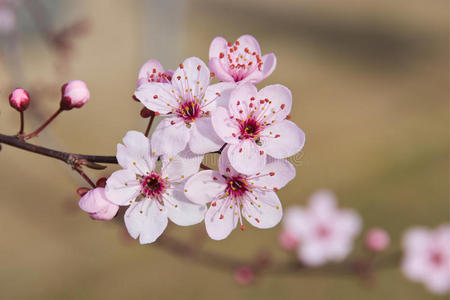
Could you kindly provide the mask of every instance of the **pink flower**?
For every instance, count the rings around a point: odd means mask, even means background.
[[[229,144],[228,157],[233,167],[239,172],[245,174],[253,174],[260,171],[265,165],[267,155],[280,159],[293,155],[301,150],[305,142],[305,134],[296,124],[286,119],[291,110],[292,98],[290,90],[282,85],[270,85],[258,91],[252,84],[247,83],[238,87],[231,92],[228,105],[228,110],[219,106],[212,115],[212,123],[217,134],[224,142]]]
[[[94,219],[99,220],[110,220],[116,216],[119,206],[109,201],[106,196],[104,188],[96,188],[89,191],[80,199],[79,203],[79,207],[86,212]]]
[[[282,230],[282,231],[279,236],[279,243],[282,248],[286,250],[292,250],[296,248],[297,248],[299,240],[298,235],[287,230]]]
[[[299,258],[306,266],[318,266],[330,261],[341,261],[349,254],[352,249],[354,237],[361,231],[361,218],[352,210],[339,210],[336,206],[336,200],[334,195],[330,192],[325,190],[321,190],[312,195],[309,202],[309,207],[303,208],[297,206],[289,208],[284,219],[284,229],[292,234],[296,234],[299,240],[299,245],[297,252]]]
[[[234,84],[224,83],[210,85],[210,73],[207,67],[199,58],[192,57],[185,60],[175,72],[170,83],[147,83],[140,86],[135,93],[136,97],[149,109],[167,117],[159,123],[151,139],[152,150],[159,154],[175,155],[185,149],[188,144],[193,153],[202,154],[219,150],[223,143],[211,128],[210,112],[215,109],[219,102],[225,101],[226,90],[234,87]]]
[[[237,283],[241,285],[248,285],[253,282],[255,278],[255,274],[253,270],[249,267],[245,267],[247,266],[243,267],[240,267],[235,270],[234,277]]]
[[[384,229],[378,228],[374,228],[370,230],[369,230],[367,234],[366,235],[366,247],[371,250],[377,252],[385,250],[389,245],[390,243],[390,239],[389,235]]]
[[[226,82],[245,82],[258,83],[270,75],[274,70],[276,66],[276,56],[272,53],[261,56],[261,52],[260,47],[256,39],[250,35],[243,35],[233,44],[229,43],[222,37],[216,37],[212,42],[210,46],[209,55],[210,59],[209,64],[211,70],[219,80]]]
[[[165,71],[161,64],[157,59],[151,59],[143,64],[139,72],[138,77],[137,88],[146,83],[157,82],[166,83],[170,83],[174,72],[173,70],[169,70]]]
[[[219,171],[209,170],[199,172],[186,181],[185,194],[194,203],[202,204],[211,203],[205,217],[205,222],[207,233],[212,239],[221,240],[227,237],[239,222],[244,231],[243,217],[252,225],[258,228],[271,228],[278,224],[282,216],[282,209],[281,204],[275,192],[284,186],[295,177],[295,168],[286,160],[269,159],[264,169],[259,173],[248,175],[238,173],[231,165],[228,159],[227,150],[224,150],[219,159]]]
[[[21,88],[16,88],[9,96],[9,100],[11,107],[12,107],[18,111],[25,111],[29,105],[30,101],[30,99],[29,95],[26,90],[25,90]]]
[[[62,97],[60,105],[62,109],[67,110],[74,108],[80,108],[88,101],[90,97],[90,93],[87,87],[86,83],[80,80],[72,80],[62,86]]]
[[[422,227],[416,227],[408,230],[403,238],[403,243],[404,255],[402,263],[402,268],[404,275],[413,281],[421,282],[432,292],[438,294],[444,294],[450,292],[450,224],[444,224],[434,230],[430,230]]]
[[[198,171],[202,156],[194,155],[188,151],[184,151],[174,158],[161,157],[162,165],[161,169],[157,171],[156,164],[158,157],[151,152],[150,141],[141,132],[129,131],[123,139],[124,145],[118,143],[116,156],[119,164],[123,169],[115,172],[108,178],[106,186],[106,194],[109,200],[121,206],[130,206],[125,213],[124,220],[129,233],[135,240],[138,236],[141,244],[152,243],[160,236],[166,227],[169,219],[176,224],[182,226],[192,225],[202,221],[205,213],[205,206],[192,203],[185,197],[183,190],[183,183],[185,179]]]

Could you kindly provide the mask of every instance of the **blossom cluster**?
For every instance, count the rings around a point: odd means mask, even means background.
[[[154,242],[163,232],[169,220],[178,225],[187,226],[205,221],[207,234],[214,240],[225,239],[239,224],[241,229],[245,229],[244,220],[257,228],[271,228],[278,224],[282,217],[282,205],[276,193],[296,176],[295,168],[286,159],[302,150],[305,140],[305,134],[296,124],[289,120],[292,103],[292,94],[288,88],[280,84],[270,85],[259,90],[254,86],[273,73],[277,60],[273,53],[262,55],[260,47],[255,38],[245,34],[231,44],[221,37],[213,39],[209,51],[209,67],[200,58],[192,57],[185,59],[176,70],[166,70],[156,59],[150,59],[140,69],[134,98],[142,103],[151,113],[160,117],[160,121],[150,138],[140,132],[129,131],[117,147],[117,160],[122,169],[113,173],[108,179],[104,190],[97,195],[108,201],[110,206],[129,206],[124,216],[124,221],[130,235],[144,244]],[[98,207],[91,192],[81,199],[80,206],[94,218],[101,219],[112,218],[110,211],[103,206],[106,202],[98,201]],[[200,166],[207,153],[219,153],[218,170],[207,169],[200,171]],[[88,197],[94,205],[87,210],[86,201]],[[212,83],[213,77],[221,82]]]

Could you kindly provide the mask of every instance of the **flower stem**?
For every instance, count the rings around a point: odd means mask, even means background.
[[[75,170],[81,175],[92,188],[96,188],[96,186],[94,182],[86,175],[88,174],[85,174],[81,167],[77,166],[75,166],[74,169]]]
[[[52,122],[63,110],[60,107],[54,114],[37,129],[33,132],[25,136],[24,135],[24,140],[27,140],[32,138],[36,136]]]
[[[23,135],[24,131],[24,115],[23,111],[20,111],[20,127],[18,135]]]
[[[150,118],[149,122],[145,131],[145,136],[148,137],[151,127],[155,117],[155,114],[154,111]]]

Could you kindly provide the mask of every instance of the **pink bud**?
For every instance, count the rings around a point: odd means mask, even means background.
[[[367,234],[366,235],[366,247],[373,251],[379,252],[384,250],[388,247],[390,243],[390,239],[389,235],[384,229],[378,228],[374,228],[370,230],[369,230]]]
[[[248,285],[253,282],[253,281],[255,277],[254,271],[249,267],[240,267],[235,270],[234,277],[237,283],[241,285]]]
[[[280,233],[279,238],[279,243],[284,250],[292,250],[297,247],[298,243],[299,242],[297,237],[293,234],[286,230],[284,230]]]
[[[9,96],[9,100],[11,107],[12,107],[18,111],[22,111],[26,110],[29,104],[30,100],[29,95],[26,90],[25,90],[21,88],[16,88]]]
[[[69,110],[73,108],[79,108],[83,106],[90,98],[90,94],[86,84],[80,80],[72,80],[62,86],[62,96],[60,105],[62,110]]]
[[[119,206],[111,202],[106,198],[105,189],[103,188],[96,188],[89,191],[80,199],[79,204],[80,208],[88,213],[93,219],[102,220],[110,220],[116,216]]]

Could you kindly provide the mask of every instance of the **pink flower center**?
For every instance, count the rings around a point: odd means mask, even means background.
[[[253,138],[261,131],[262,127],[254,118],[249,118],[240,124],[240,139],[248,139]]]
[[[256,69],[261,70],[263,63],[261,59],[260,54],[247,48],[240,45],[239,41],[237,41],[233,44],[229,43],[227,48],[226,53],[219,53],[219,58],[222,65],[228,67],[229,72],[230,74],[236,82],[242,80]]]
[[[239,198],[248,191],[247,186],[246,180],[242,177],[240,176],[236,176],[238,177],[233,177],[228,180],[226,189],[226,193],[233,198]]]
[[[444,260],[444,256],[440,252],[436,251],[433,251],[430,255],[430,260],[432,264],[436,266],[440,266],[442,265]]]
[[[329,237],[331,233],[331,231],[328,227],[323,225],[319,225],[318,227],[317,225],[316,232],[317,236],[321,239],[325,239]]]
[[[162,197],[163,193],[165,192],[169,185],[167,181],[160,176],[160,174],[156,173],[151,173],[151,174],[141,177],[140,181],[141,187],[141,194],[147,197],[154,198],[158,199]]]
[[[200,105],[195,101],[187,101],[182,103],[179,107],[177,111],[178,116],[184,120],[186,123],[191,122],[197,118],[201,117],[202,111]]]

